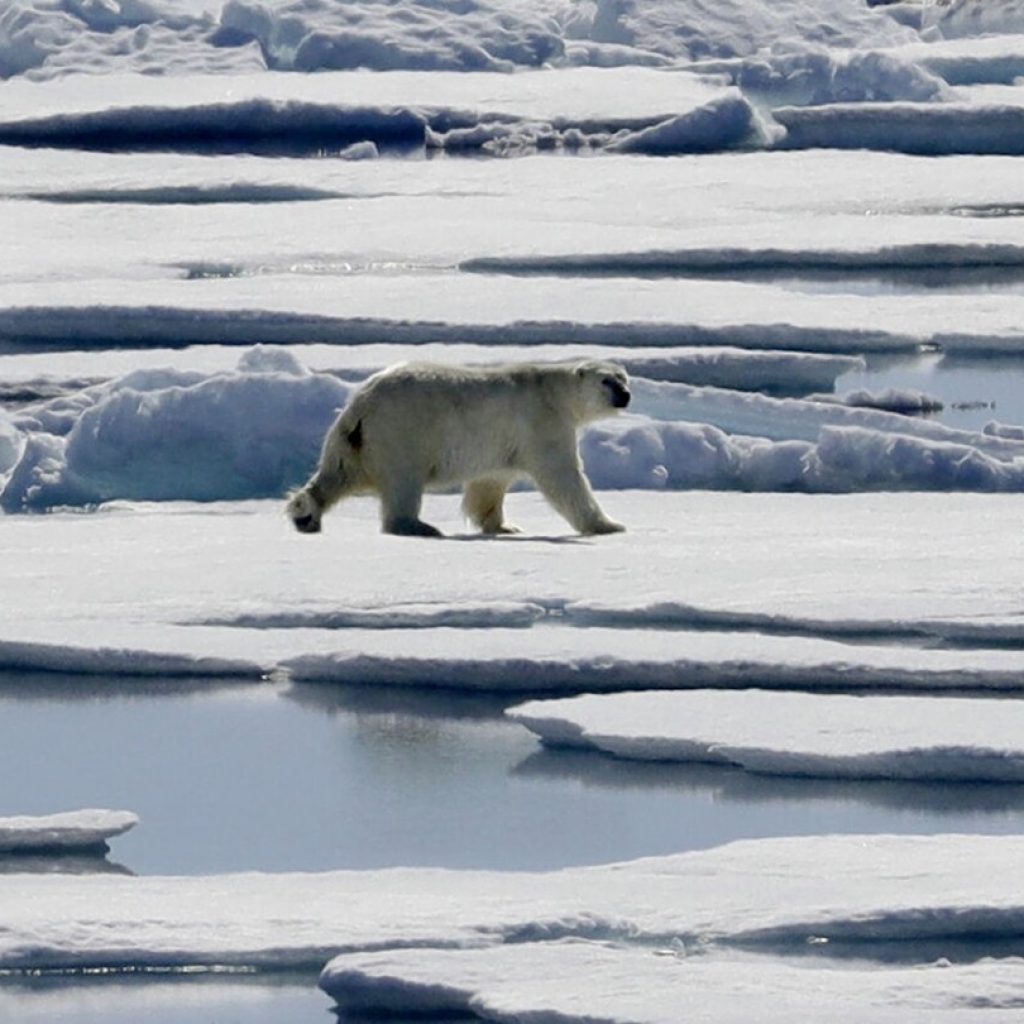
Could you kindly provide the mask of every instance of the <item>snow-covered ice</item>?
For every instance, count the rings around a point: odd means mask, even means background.
[[[734,692],[697,691],[688,693],[649,693],[582,696],[560,700],[536,701],[513,707],[507,713],[537,734],[546,744],[593,749],[629,759],[708,762],[738,765],[750,771],[770,774],[849,778],[1024,782],[1024,750],[1020,745],[1022,710],[1016,701],[952,698],[859,697],[750,691]]]
[[[107,840],[122,834],[138,824],[138,816],[131,812],[102,809],[85,809],[48,815],[27,815],[0,817],[0,854],[32,852],[42,850],[63,850],[100,849],[105,848]]]
[[[275,875],[242,874],[201,877],[0,877],[6,927],[0,939],[0,965],[22,969],[225,966],[277,969],[316,965],[335,955],[320,983],[343,1004],[396,1011],[431,1007],[430,998],[445,997],[444,1009],[463,1008],[478,996],[515,999],[514,1009],[543,1013],[538,1019],[593,1019],[593,999],[614,997],[612,1019],[665,1021],[665,1002],[651,997],[648,981],[670,967],[711,1010],[737,980],[752,998],[793,991],[801,977],[822,999],[842,994],[854,1020],[899,990],[902,1019],[929,1019],[926,1012],[983,1005],[991,1012],[1019,1007],[1019,981],[1013,960],[868,968],[864,961],[883,960],[895,944],[911,952],[919,941],[938,956],[974,941],[977,959],[1019,931],[1022,906],[1005,879],[1021,856],[1020,838],[851,836],[740,842],[708,851],[602,866],[541,873],[408,869]],[[861,964],[822,959],[833,950],[855,949]],[[583,968],[603,963],[601,983]],[[795,962],[785,958],[803,952],[817,955]]]

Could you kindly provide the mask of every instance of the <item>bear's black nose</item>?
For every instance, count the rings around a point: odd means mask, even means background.
[[[613,405],[617,408],[624,408],[629,405],[631,398],[630,392],[624,387],[620,385],[613,389]]]
[[[319,532],[321,528],[320,523],[316,521],[312,515],[307,515],[298,517],[293,520],[295,526],[300,532],[307,533],[315,533]]]

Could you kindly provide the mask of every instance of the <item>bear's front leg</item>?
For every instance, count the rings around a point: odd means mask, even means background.
[[[420,511],[424,488],[410,476],[393,478],[377,483],[381,502],[382,531],[388,533],[401,536],[440,537],[444,535],[437,528],[420,519]]]
[[[580,534],[589,535],[605,534],[624,531],[625,526],[608,518],[599,506],[587,480],[583,473],[573,436],[573,445],[570,451],[563,449],[550,451],[528,469],[538,487],[548,501]]]

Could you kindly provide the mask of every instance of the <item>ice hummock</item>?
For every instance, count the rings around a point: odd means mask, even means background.
[[[239,500],[277,496],[303,481],[314,469],[325,432],[352,393],[352,387],[332,374],[311,372],[285,349],[260,347],[244,352],[235,370],[211,374],[176,369],[140,369],[113,380],[23,407],[16,415],[0,414],[0,506],[7,512],[94,505],[111,500]],[[638,377],[633,384],[637,414],[593,425],[582,433],[581,449],[589,478],[597,488],[787,490],[816,493],[873,490],[970,490],[1000,492],[1024,491],[1024,443],[1005,427],[999,433],[966,431],[869,408],[768,396]],[[667,357],[626,361],[636,371],[686,375],[685,364]],[[731,372],[742,379],[743,361],[737,358]],[[834,361],[835,369],[852,364]]]
[[[151,74],[171,74],[189,70],[222,73],[270,68],[305,72],[355,67],[496,72],[561,62],[607,64],[749,54],[754,40],[771,49],[886,46],[916,40],[918,36],[880,12],[831,0],[825,7],[804,2],[721,3],[712,9],[677,0],[664,0],[655,4],[546,4],[522,0],[513,4],[479,0],[446,8],[442,19],[436,6],[424,0],[405,0],[398,9],[367,2],[315,6],[295,0],[268,2],[257,0],[190,0],[186,3],[146,0],[109,4],[76,0],[56,6],[43,0],[15,0],[2,24],[4,45],[0,50],[0,77],[24,74],[43,79],[73,72],[109,73],[128,69]],[[675,25],[674,33],[664,32],[666,22]]]
[[[1024,782],[1024,748],[1020,744],[1023,711],[1016,702],[963,698],[815,695],[748,690],[739,692],[647,693],[581,696],[568,699],[530,702],[510,709],[506,713],[538,735],[545,744],[597,750],[627,759],[704,762],[735,765],[757,773],[838,778],[904,779],[982,782]]]

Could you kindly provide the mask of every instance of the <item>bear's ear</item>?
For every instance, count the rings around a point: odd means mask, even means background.
[[[575,376],[581,378],[586,374],[591,364],[587,362],[581,362],[575,365],[573,372]]]

